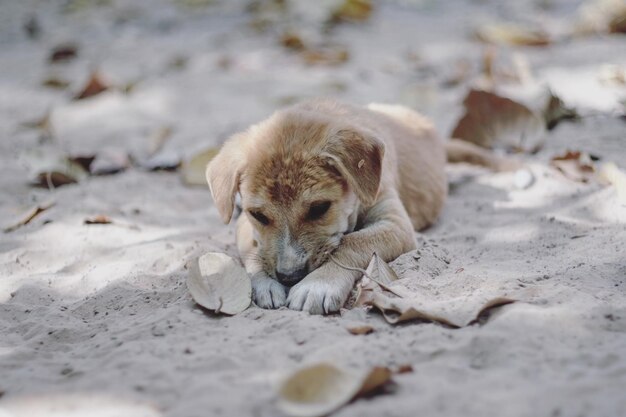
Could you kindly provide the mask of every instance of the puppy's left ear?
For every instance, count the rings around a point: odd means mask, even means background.
[[[383,143],[370,134],[351,129],[342,129],[330,136],[327,143],[324,147],[322,155],[328,157],[331,164],[335,166],[355,192],[364,205],[371,206],[376,200],[380,185],[383,159],[385,148]]]
[[[245,153],[242,145],[246,134],[237,134],[227,140],[222,147],[219,152],[208,164],[206,170],[206,178],[213,198],[219,213],[224,223],[229,223],[233,213],[236,195],[239,189],[239,185],[241,174],[245,165]]]

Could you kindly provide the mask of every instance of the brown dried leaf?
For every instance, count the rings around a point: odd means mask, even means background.
[[[278,406],[286,415],[296,417],[319,417],[329,414],[357,397],[369,394],[390,381],[392,372],[387,368],[377,367],[365,372],[342,369],[330,364],[322,363],[296,371],[285,380],[278,393]]]
[[[291,32],[287,32],[282,35],[280,41],[281,45],[286,48],[290,50],[297,51],[302,51],[306,49],[305,43],[303,41],[300,36],[295,33]]]
[[[310,65],[331,65],[331,66],[343,64],[349,59],[349,52],[343,47],[336,46],[334,47],[330,47],[309,49],[302,52],[302,56],[305,62]]]
[[[72,43],[67,44],[59,45],[54,48],[51,52],[49,58],[49,62],[54,63],[61,62],[65,62],[76,58],[78,51],[77,45]]]
[[[550,164],[562,173],[566,177],[571,180],[585,183],[591,180],[594,175],[594,167],[591,158],[586,154],[579,151],[567,151],[565,154],[556,156],[551,159]]]
[[[510,23],[497,23],[483,26],[474,33],[480,41],[492,44],[503,45],[526,46],[546,46],[550,44],[551,40],[549,34],[544,31],[537,29],[532,29],[514,24]]]
[[[36,217],[43,212],[55,205],[55,201],[47,201],[29,209],[23,214],[17,220],[13,222],[8,226],[3,229],[4,233],[8,233],[13,231],[29,223]]]
[[[100,224],[102,225],[107,224],[111,224],[112,220],[107,216],[103,215],[96,215],[96,216],[89,218],[88,218],[84,220],[84,224],[89,225]]]
[[[348,332],[354,335],[365,335],[374,332],[374,328],[372,326],[366,325],[360,325],[362,326],[347,327]]]
[[[42,86],[54,89],[59,89],[59,90],[68,88],[70,84],[67,80],[65,80],[54,77],[49,77],[42,81]]]
[[[330,19],[331,23],[339,23],[343,21],[354,22],[361,22],[367,20],[371,15],[373,8],[371,0],[344,0],[342,4],[333,12]]]
[[[465,114],[459,121],[452,133],[452,137],[462,139],[487,148],[496,147],[500,145],[510,149],[518,149],[526,151],[536,150],[541,144],[545,131],[545,127],[541,118],[525,106],[508,98],[502,97],[490,92],[478,90],[471,90],[463,102],[466,110]]]
[[[85,86],[75,97],[76,100],[83,99],[94,96],[103,92],[109,89],[111,87],[107,82],[106,83],[98,72],[93,72]]]

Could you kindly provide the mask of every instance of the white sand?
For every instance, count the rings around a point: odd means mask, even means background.
[[[433,117],[442,133],[448,134],[463,110],[460,104],[468,86],[441,87],[460,59],[467,59],[477,73],[483,46],[467,38],[472,27],[492,17],[550,22],[556,29],[567,27],[579,1],[555,1],[553,10],[540,12],[528,2],[417,2],[415,7],[380,6],[370,23],[342,26],[333,37],[349,46],[352,60],[340,67],[309,67],[277,45],[275,33],[258,34],[249,28],[239,3],[189,10],[166,3],[128,1],[61,14],[61,2],[5,1],[0,6],[0,217],[3,226],[35,203],[53,199],[57,204],[15,232],[0,234],[0,404],[0,416],[275,416],[276,385],[290,372],[306,364],[327,361],[349,367],[413,365],[414,372],[396,376],[397,388],[392,394],[357,401],[336,412],[335,416],[626,416],[626,210],[612,187],[571,182],[545,165],[550,157],[569,148],[587,151],[626,168],[626,124],[613,114],[626,88],[597,82],[603,64],[626,65],[624,37],[584,38],[542,49],[521,48],[535,77],[527,86],[508,85],[509,93],[521,96],[549,85],[588,116],[578,124],[562,124],[549,134],[545,149],[527,160],[536,180],[529,189],[517,190],[512,174],[451,169],[452,195],[438,224],[420,236],[420,255],[406,254],[394,263],[409,288],[420,288],[442,300],[470,303],[483,294],[507,295],[520,301],[496,311],[484,325],[452,330],[429,322],[390,326],[377,314],[353,309],[342,316],[320,317],[287,310],[267,311],[253,307],[235,317],[214,317],[197,309],[185,288],[186,261],[210,249],[235,255],[233,227],[221,225],[207,189],[183,186],[177,173],[151,173],[135,168],[122,174],[93,178],[52,191],[29,188],[25,152],[39,146],[39,132],[20,126],[50,110],[55,138],[42,146],[49,152],[89,153],[106,148],[123,149],[142,159],[149,152],[149,134],[166,125],[175,129],[160,156],[189,155],[201,147],[217,145],[229,134],[265,116],[282,103],[322,93],[358,103],[385,101],[406,103]],[[69,80],[75,93],[95,66],[116,85],[139,81],[131,95],[111,91],[81,102],[70,101],[71,92],[59,92],[39,86],[50,74]],[[73,40],[82,47],[75,62],[52,66],[45,63],[51,46]],[[20,26],[33,13],[40,19],[42,39],[26,40]],[[350,336],[345,327],[366,322],[377,330],[368,336]],[[101,214],[111,217],[112,225],[83,225],[83,219]],[[168,64],[181,55],[189,60],[183,69]],[[308,33],[315,22],[311,16],[297,24]],[[502,49],[498,63],[506,67],[511,52]],[[231,64],[226,70],[219,66],[227,56]]]

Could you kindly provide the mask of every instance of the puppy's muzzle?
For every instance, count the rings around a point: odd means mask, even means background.
[[[308,269],[307,265],[305,265],[298,269],[290,271],[284,271],[276,270],[276,277],[279,282],[284,285],[289,287],[294,285],[297,283],[308,274]]]

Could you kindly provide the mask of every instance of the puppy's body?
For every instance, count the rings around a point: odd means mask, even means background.
[[[255,302],[261,307],[276,308],[285,305],[293,309],[319,313],[336,311],[343,305],[359,273],[340,267],[329,259],[330,254],[341,264],[359,268],[366,267],[374,251],[388,262],[415,247],[414,232],[435,222],[447,195],[445,170],[446,154],[443,141],[439,139],[430,123],[412,110],[400,106],[370,105],[367,109],[325,100],[314,100],[277,112],[270,118],[227,141],[217,157],[207,167],[207,178],[217,207],[226,223],[231,219],[236,192],[240,192],[244,213],[238,218],[237,233],[238,247],[246,269],[252,276]]]

